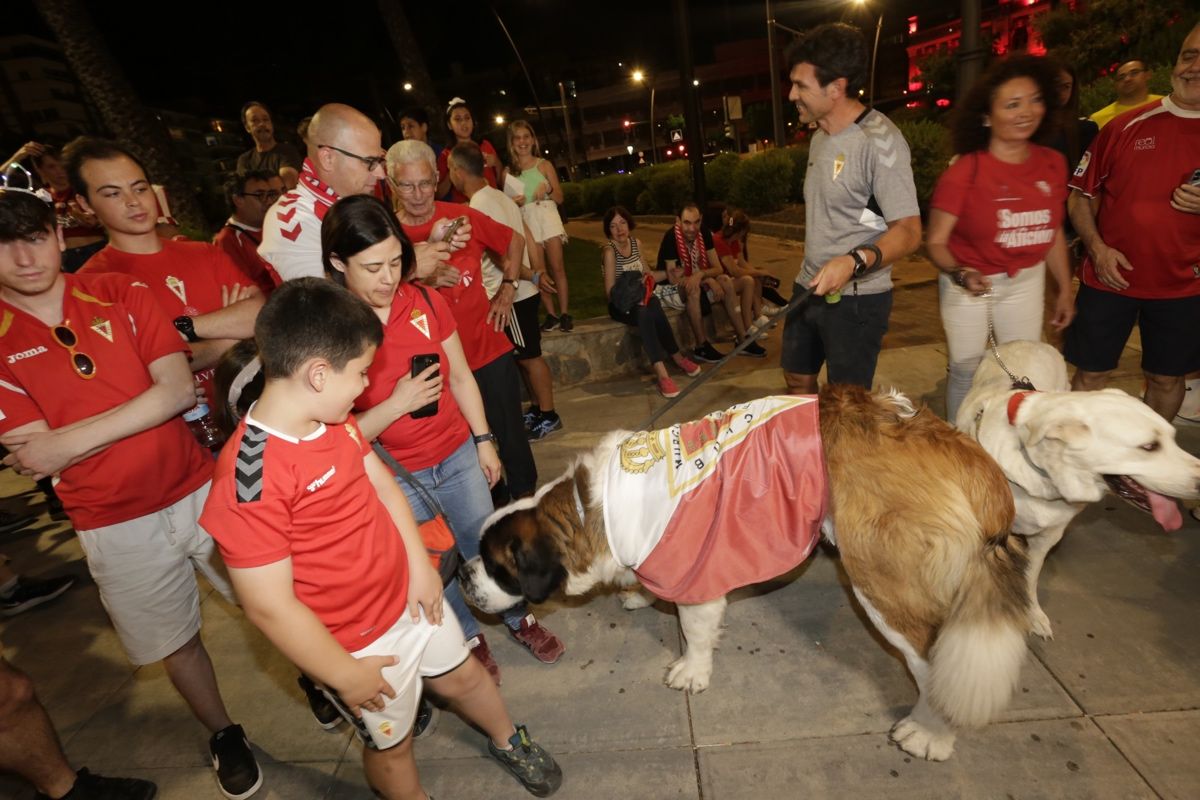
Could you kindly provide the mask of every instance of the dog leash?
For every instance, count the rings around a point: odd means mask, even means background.
[[[653,423],[714,375],[729,361],[743,351],[763,334],[775,327],[778,323],[791,315],[812,296],[813,288],[809,286],[792,296],[787,305],[769,318],[765,325],[755,327],[753,336],[749,332],[733,350],[724,356],[710,369],[697,378],[679,394],[653,413],[639,426],[636,430],[650,430]]]
[[[998,344],[994,330],[993,305],[994,291],[990,288],[983,296],[986,301],[987,329],[987,345],[994,359],[1000,367],[1011,380],[1013,389],[1036,391],[1034,386],[1027,376],[1018,378],[1005,363],[998,352]]]

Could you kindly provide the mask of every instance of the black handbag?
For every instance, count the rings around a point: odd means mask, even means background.
[[[615,310],[623,314],[630,312],[633,308],[645,302],[646,290],[643,273],[639,271],[625,271],[618,276],[610,293],[609,299]]]
[[[434,515],[431,519],[419,522],[418,528],[429,558],[438,572],[444,586],[455,578],[462,560],[449,522],[440,504],[432,494],[377,441],[371,443],[375,452],[389,469],[415,491],[425,505]]]

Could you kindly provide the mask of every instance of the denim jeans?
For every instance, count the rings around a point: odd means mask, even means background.
[[[476,447],[469,437],[463,444],[439,464],[413,472],[413,476],[442,506],[463,558],[468,560],[479,555],[482,523],[494,511],[489,488],[479,463]],[[464,630],[465,638],[469,640],[480,633],[479,625],[466,603],[456,578],[446,587],[445,596]],[[430,519],[434,515],[417,494],[404,480],[397,478],[418,521]],[[515,630],[528,611],[523,602],[501,614],[508,628]]]

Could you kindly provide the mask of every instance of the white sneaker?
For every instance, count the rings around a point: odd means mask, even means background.
[[[1192,379],[1185,382],[1185,397],[1177,415],[1177,419],[1200,424],[1200,379]]]

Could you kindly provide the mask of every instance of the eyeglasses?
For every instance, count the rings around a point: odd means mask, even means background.
[[[395,181],[389,178],[389,183],[399,194],[406,195],[411,195],[417,192],[425,193],[434,189],[438,183],[435,180],[425,179],[415,183],[409,182],[401,182]]]
[[[1131,69],[1129,71],[1115,75],[1115,80],[1119,82],[1128,79],[1135,77],[1148,71],[1147,69]]]
[[[90,379],[94,377],[96,372],[96,365],[93,359],[89,356],[76,350],[78,339],[72,330],[65,325],[58,325],[51,329],[53,337],[58,344],[68,350],[71,356],[72,366],[77,375],[85,379]]]
[[[328,145],[318,145],[318,149],[330,149],[343,155],[357,160],[366,165],[369,171],[373,171],[383,165],[386,161],[386,156],[362,156],[334,146]]]
[[[253,197],[264,202],[272,202],[280,197],[281,193],[275,190],[264,190],[256,192],[240,192],[241,196],[246,197]]]

